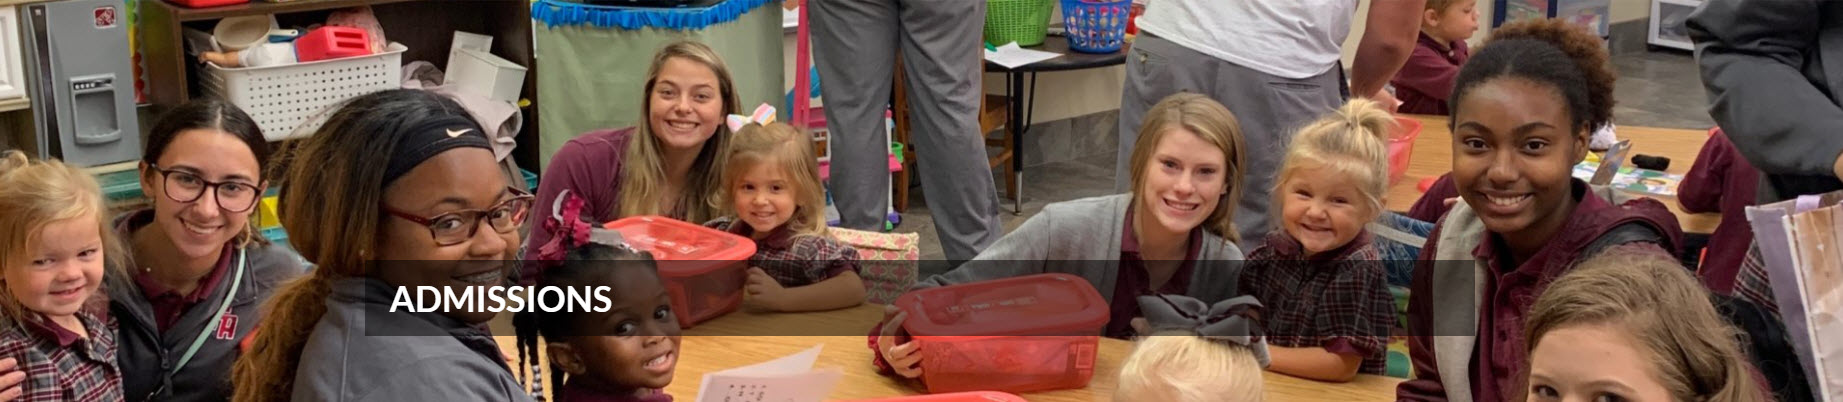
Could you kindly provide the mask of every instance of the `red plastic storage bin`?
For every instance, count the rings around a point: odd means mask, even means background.
[[[1095,288],[1080,277],[1064,274],[1043,274],[919,290],[900,296],[895,304],[908,314],[902,326],[922,348],[922,380],[930,393],[988,390],[1011,392],[1026,392],[1085,387],[1092,377],[1099,336],[1110,318],[1110,308]]]
[[[619,231],[627,243],[634,248],[650,252],[657,261],[662,280],[667,287],[675,314],[682,328],[689,328],[697,324],[737,310],[742,302],[742,290],[747,278],[746,262],[756,251],[754,242],[743,237],[694,224],[658,216],[642,216],[626,218],[605,224],[605,228]]]
[[[324,26],[307,33],[294,41],[298,62],[303,62],[371,55],[369,32],[359,28],[338,26]]]
[[[1028,402],[1024,398],[1008,393],[989,391],[978,391],[976,392],[967,392],[913,396],[859,400],[847,402]]]
[[[167,0],[171,3],[180,6],[190,8],[204,8],[247,3],[250,0]]]
[[[1397,124],[1390,136],[1387,145],[1389,165],[1389,181],[1391,185],[1399,182],[1405,174],[1413,151],[1414,142],[1422,129],[1422,123],[1412,118],[1396,116],[1395,119]]]

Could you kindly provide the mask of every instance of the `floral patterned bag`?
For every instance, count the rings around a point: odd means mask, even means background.
[[[828,233],[836,239],[853,247],[860,253],[860,275],[865,282],[868,302],[879,304],[890,304],[918,280],[919,235],[914,233],[882,233],[840,228],[827,228]]]

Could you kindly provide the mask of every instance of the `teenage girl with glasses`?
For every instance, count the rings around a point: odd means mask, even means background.
[[[233,371],[234,401],[338,400],[343,401],[530,401],[483,324],[495,316],[491,311],[391,312],[389,306],[397,289],[425,286],[454,288],[505,284],[520,242],[519,226],[530,207],[530,195],[511,190],[491,151],[490,142],[457,102],[420,90],[390,90],[357,97],[341,107],[301,148],[282,188],[279,214],[295,248],[317,268],[303,278],[285,285],[267,305],[271,315]]]

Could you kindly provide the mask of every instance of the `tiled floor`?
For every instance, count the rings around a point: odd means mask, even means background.
[[[1652,52],[1618,55],[1613,58],[1620,77],[1616,90],[1615,122],[1620,125],[1704,129],[1714,125],[1706,112],[1705,95],[1699,81],[1696,65],[1687,53]],[[1001,198],[1001,216],[1007,233],[1048,203],[1111,193],[1115,149],[1093,149],[1091,155],[1072,161],[1031,166],[1026,169],[1024,215],[1013,215],[1010,201]],[[922,189],[911,190],[911,207],[896,231],[920,233],[922,241],[922,260],[937,261],[943,258]],[[929,264],[937,267],[924,267],[923,277],[937,272],[939,264]]]

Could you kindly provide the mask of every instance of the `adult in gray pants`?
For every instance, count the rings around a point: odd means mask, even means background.
[[[886,219],[890,181],[886,168],[888,147],[884,134],[884,112],[891,93],[896,56],[901,53],[915,131],[912,138],[918,159],[921,183],[946,259],[957,262],[971,259],[1002,235],[996,192],[977,116],[982,89],[978,84],[982,73],[982,30],[986,3],[981,0],[825,0],[808,2],[816,64],[822,78],[828,126],[832,135],[832,193],[844,227],[879,231]]]
[[[1121,106],[1115,191],[1129,191],[1129,158],[1146,109],[1160,100],[1179,91],[1206,94],[1229,108],[1239,120],[1249,152],[1235,223],[1244,242],[1263,239],[1274,216],[1267,211],[1273,195],[1274,177],[1293,129],[1342,104],[1341,48],[1360,0],[1225,1],[1221,0],[1156,0],[1136,22],[1141,32],[1129,52]],[[1350,94],[1378,97],[1392,109],[1397,102],[1382,87],[1406,61],[1415,44],[1425,0],[1373,0],[1366,21],[1366,28],[1350,71]],[[1242,248],[1255,248],[1259,244],[1242,244]]]

